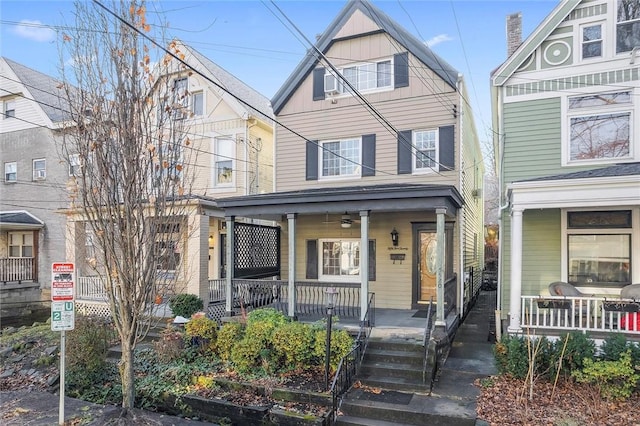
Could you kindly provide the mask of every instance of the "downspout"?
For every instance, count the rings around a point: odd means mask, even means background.
[[[460,288],[459,299],[458,303],[459,307],[458,311],[461,319],[462,319],[465,313],[464,297],[465,283],[464,243],[466,235],[465,228],[464,207],[458,211],[459,245],[459,254],[460,262],[459,266]],[[460,105],[458,117],[459,139],[459,170],[458,170],[460,186],[460,191],[463,196],[463,201],[466,204],[464,189],[464,180],[463,147],[464,136],[463,131],[463,116],[462,97],[461,94],[458,98]],[[457,86],[458,86],[457,91],[460,95],[461,91],[462,74],[458,73],[458,77]]]
[[[502,300],[503,285],[502,282],[503,258],[503,224],[502,215],[505,209],[509,208],[508,198],[505,193],[503,198],[502,186],[504,177],[503,176],[504,142],[505,136],[502,132],[504,131],[503,106],[503,94],[502,87],[498,87],[497,92],[498,98],[497,102],[498,124],[498,147],[499,181],[499,197],[498,226],[498,255],[497,296],[495,316],[496,332],[496,340],[500,342],[502,327],[501,322]]]

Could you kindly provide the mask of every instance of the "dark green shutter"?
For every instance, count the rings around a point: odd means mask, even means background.
[[[317,141],[306,141],[306,180],[318,180],[318,155],[319,147]]]
[[[399,131],[397,137],[398,141],[397,146],[397,174],[412,174],[412,130],[407,131]]]
[[[444,126],[439,128],[439,157],[440,169],[441,171],[454,170],[455,166],[455,152],[454,125],[449,126]]]
[[[394,55],[394,87],[396,88],[405,87],[409,86],[409,71],[408,56],[408,52],[405,52]]]
[[[313,70],[313,101],[320,100],[325,100],[324,82],[325,68],[317,68]]]
[[[376,248],[375,240],[369,240],[369,281],[375,281],[376,279],[376,259],[375,246]]]
[[[307,240],[306,243],[307,248],[306,259],[306,279],[318,279],[318,240]]]
[[[362,169],[361,176],[375,176],[375,171],[376,163],[375,165],[376,155],[376,134],[372,134],[368,135],[362,135]]]

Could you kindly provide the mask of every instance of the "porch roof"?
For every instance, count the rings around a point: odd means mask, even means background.
[[[454,186],[444,185],[397,184],[339,187],[326,187],[295,191],[281,192],[226,198],[217,200],[217,206],[225,210],[225,215],[273,220],[280,220],[282,215],[295,213],[300,214],[336,213],[360,211],[383,212],[408,211],[432,211],[438,208],[446,208],[448,216],[454,216],[463,204],[463,198]]]
[[[607,167],[536,178],[512,183],[509,187],[509,195],[513,208],[527,209],[548,208],[561,208],[623,206],[634,206],[640,204],[640,163],[614,164]]]
[[[38,229],[44,227],[44,222],[27,211],[0,211],[0,229],[8,230],[9,229]]]

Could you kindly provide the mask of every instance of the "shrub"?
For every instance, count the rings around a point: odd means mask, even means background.
[[[598,389],[603,398],[613,400],[619,401],[628,399],[632,393],[636,385],[640,379],[640,375],[636,372],[631,360],[631,350],[626,350],[617,361],[607,360],[602,360],[594,361],[593,359],[585,358],[582,370],[573,371],[571,375],[579,382],[594,384]]]
[[[231,359],[231,354],[233,346],[242,339],[244,332],[244,327],[242,324],[235,322],[228,322],[221,327],[217,334],[216,350],[221,360],[228,361]]]
[[[560,373],[566,376],[570,376],[573,371],[582,369],[585,359],[593,360],[595,355],[595,342],[591,340],[587,334],[577,331],[573,331],[564,335],[554,343],[553,355],[551,361],[551,373],[554,377],[560,367]]]
[[[160,362],[170,362],[180,357],[184,348],[184,337],[181,331],[171,326],[169,326],[162,331],[159,341],[154,341],[153,346],[155,351]]]
[[[297,367],[309,367],[313,356],[311,349],[314,343],[314,332],[309,325],[298,322],[289,322],[276,328],[272,337],[272,343],[274,351],[274,356],[285,363],[284,368],[287,370],[291,370]]]
[[[251,372],[261,365],[261,353],[263,349],[262,343],[254,339],[249,338],[246,336],[234,345],[231,351],[230,359],[233,366],[239,373],[246,374]]]
[[[206,353],[210,353],[214,351],[216,342],[217,330],[217,323],[214,321],[204,316],[192,318],[185,325],[185,332],[187,337],[191,338],[191,343],[198,347]]]
[[[504,335],[500,342],[496,343],[494,350],[498,371],[502,374],[508,374],[521,379],[526,377],[528,373],[529,363],[529,358],[527,348],[527,342],[525,337],[520,337]]]
[[[353,347],[354,341],[353,337],[345,330],[332,330],[330,342],[331,346],[330,357],[330,364],[331,370],[335,372],[341,359],[350,352]],[[326,355],[326,329],[318,329],[315,331],[314,356],[319,363],[324,362]]]
[[[640,365],[640,346],[636,343],[628,341],[626,337],[623,334],[617,333],[608,336],[604,339],[601,348],[601,359],[609,361],[614,361],[619,360],[622,354],[627,351],[630,351],[632,365]]]
[[[174,316],[181,316],[185,318],[189,318],[195,313],[202,310],[204,306],[202,299],[195,295],[191,294],[179,294],[172,297],[169,301],[169,306]]]

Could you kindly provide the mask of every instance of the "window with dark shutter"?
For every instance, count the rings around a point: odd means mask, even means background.
[[[362,176],[375,176],[375,171],[376,163],[375,165],[376,155],[376,134],[371,134],[369,135],[362,135]]]
[[[396,88],[405,87],[409,86],[409,71],[408,56],[408,52],[405,52],[394,55],[394,87]]]
[[[317,141],[307,141],[306,146],[306,180],[318,180],[318,149],[319,149]]]
[[[313,70],[313,101],[320,100],[324,100],[325,98],[324,82],[325,68],[317,68]]]
[[[412,173],[412,133],[411,129],[406,131],[399,131],[397,137],[397,174],[408,174]]]
[[[455,141],[454,137],[455,133],[453,124],[450,126],[444,126],[439,128],[439,157],[440,169],[441,171],[454,170],[455,166]]]

